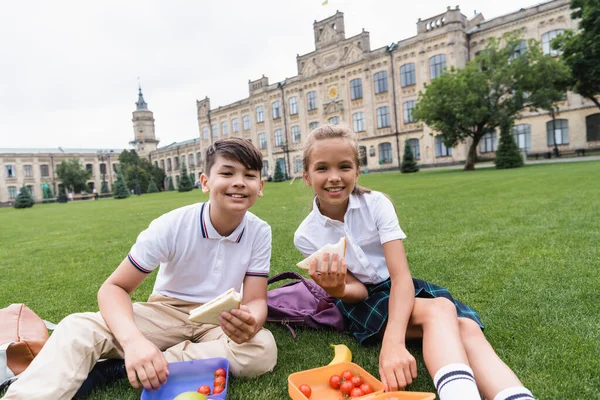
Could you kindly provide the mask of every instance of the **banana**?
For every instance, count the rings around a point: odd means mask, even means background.
[[[346,345],[342,344],[337,345],[329,344],[334,350],[334,357],[328,365],[331,365],[343,362],[352,362],[352,354],[350,350]]]

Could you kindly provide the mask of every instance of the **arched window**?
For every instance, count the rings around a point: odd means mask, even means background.
[[[588,142],[596,141],[600,141],[600,112],[586,117],[586,138]]]
[[[360,132],[365,131],[365,127],[364,112],[357,112],[353,114],[353,127],[355,132]]]
[[[411,150],[413,155],[416,160],[420,160],[420,150],[419,139],[414,138],[412,139],[407,140],[406,145],[406,146],[410,147]]]
[[[380,164],[387,164],[392,163],[392,148],[391,143],[387,142],[383,143],[380,143],[378,147],[379,149],[379,160]]]
[[[350,81],[351,95],[351,100],[361,99],[363,98],[362,87],[362,82],[361,78],[357,78]]]
[[[384,106],[376,109],[377,124],[377,128],[383,128],[390,127],[390,117],[389,108],[388,106]]]
[[[513,126],[512,131],[513,136],[519,148],[524,151],[527,152],[531,151],[531,129],[529,124],[521,124]]]
[[[282,130],[280,129],[276,129],[274,132],[275,146],[278,147],[282,146],[284,143],[282,132]]]
[[[491,152],[495,152],[497,148],[497,138],[495,130],[494,132],[489,132],[484,135],[481,139],[479,144],[480,146],[480,152],[483,153]]]
[[[277,119],[281,117],[280,108],[280,102],[278,101],[276,101],[272,103],[272,115],[273,119]]]
[[[250,117],[248,115],[244,115],[243,118],[243,128],[245,131],[250,130],[251,126],[250,125]]]
[[[542,36],[542,45],[543,53],[545,54],[549,54],[554,57],[559,55],[560,51],[552,49],[551,47],[551,43],[552,39],[553,39],[564,32],[564,30],[562,29],[556,29],[558,30],[554,30],[544,33]]]
[[[204,126],[203,129],[203,139],[209,139],[209,128],[206,126]]]
[[[401,87],[411,86],[416,84],[416,78],[415,63],[409,63],[401,66],[400,70],[401,78]]]
[[[262,105],[257,107],[256,108],[256,121],[257,123],[261,123],[264,122],[264,109]]]
[[[446,58],[445,54],[440,54],[434,56],[430,58],[429,62],[430,66],[430,79],[432,80],[440,76],[446,69]]]
[[[381,71],[374,74],[374,84],[375,94],[383,93],[388,91],[388,82],[387,71]]]
[[[447,148],[441,136],[436,136],[435,138],[436,152],[436,157],[447,157],[452,155],[452,150],[451,148]]]
[[[569,135],[568,120],[564,119],[557,119],[553,121],[551,120],[546,123],[547,131],[547,145],[550,146],[558,145],[569,144]]]

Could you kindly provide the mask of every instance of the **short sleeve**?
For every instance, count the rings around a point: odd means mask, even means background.
[[[381,244],[394,240],[403,239],[407,237],[400,227],[394,206],[390,199],[381,193],[378,193],[373,199],[374,204],[370,208],[376,223],[379,234]]]
[[[140,233],[135,243],[132,247],[129,253],[128,258],[140,271],[149,273],[156,269],[161,262],[166,262],[170,260],[173,252],[173,243],[175,235],[172,227],[177,225],[172,220],[173,214],[168,213],[151,222],[148,228]]]
[[[306,258],[315,253],[318,249],[314,244],[309,241],[307,237],[296,232],[294,236],[294,244],[295,246],[305,258]]]
[[[246,275],[253,276],[263,276],[268,277],[270,270],[270,265],[272,245],[272,235],[270,226],[265,223],[256,236],[252,248],[252,253],[247,270]]]

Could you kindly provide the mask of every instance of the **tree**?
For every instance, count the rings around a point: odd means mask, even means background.
[[[128,188],[125,180],[120,166],[119,166],[117,174],[117,179],[113,186],[113,197],[117,199],[122,199],[126,198],[130,196],[130,192]]]
[[[174,189],[173,181],[171,176],[169,176],[168,179],[168,191],[172,191],[176,189]]]
[[[592,101],[600,109],[600,101],[595,97],[600,95],[600,31],[599,27],[600,15],[600,2],[596,0],[571,0],[572,19],[580,19],[577,33],[566,31],[563,35],[559,35],[551,44],[554,49],[563,51],[561,58],[571,71],[572,88],[575,92]]]
[[[59,193],[57,198],[57,202],[60,203],[67,203],[68,201],[68,199],[65,190],[63,186],[62,185],[59,189]]]
[[[526,42],[526,51],[521,53],[522,40],[518,37],[508,33],[500,39],[491,38],[485,50],[481,53],[463,69],[454,69],[433,80],[419,96],[419,101],[413,112],[414,117],[423,121],[440,134],[446,147],[453,147],[469,138],[470,142],[464,170],[473,170],[476,161],[477,147],[481,139],[485,134],[494,132],[502,121],[515,119],[522,110],[526,108],[532,111],[546,106],[560,100],[567,88],[569,78],[568,69],[549,55],[542,54],[539,43],[534,40]]]
[[[187,167],[185,162],[183,162],[181,168],[181,176],[178,187],[178,191],[181,192],[185,192],[193,190],[193,183],[190,179],[190,177],[187,171]]]
[[[147,193],[155,193],[159,192],[158,188],[152,177],[150,177],[150,182],[147,189]]]
[[[63,160],[56,168],[56,172],[65,187],[70,189],[74,192],[88,191],[87,181],[91,176],[91,172],[81,165],[79,159]]]
[[[195,187],[195,182],[196,182],[194,174],[195,173],[191,173],[189,174],[190,180],[192,183],[193,187]]]
[[[154,182],[164,182],[166,175],[164,171],[157,166],[153,165],[148,159],[139,157],[136,151],[132,149],[133,150],[123,150],[119,156],[119,162],[129,189],[135,190],[136,182],[136,173],[137,175],[137,182],[139,183],[142,194],[148,192],[148,186],[150,183],[150,178],[153,178]],[[159,191],[163,189],[160,187]]]
[[[14,208],[32,208],[35,203],[35,201],[31,195],[31,194],[28,188],[24,186],[22,186],[20,190],[20,192],[15,199]]]
[[[101,192],[102,194],[106,194],[110,192],[108,184],[106,181],[103,181],[101,187]]]
[[[411,147],[408,143],[408,141],[405,141],[405,145],[403,158],[401,166],[401,173],[407,173],[418,172],[419,168],[414,157]]]
[[[276,162],[275,171],[274,170],[273,181],[276,182],[281,182],[285,180],[284,175],[281,166],[282,165],[278,162]]]
[[[511,133],[512,121],[504,121],[500,126],[500,139],[498,148],[496,154],[495,164],[497,169],[519,168],[523,166],[523,161],[519,147],[518,147],[514,138]]]

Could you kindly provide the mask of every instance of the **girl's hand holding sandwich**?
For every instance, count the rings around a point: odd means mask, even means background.
[[[240,309],[233,309],[228,312],[223,312],[219,317],[220,325],[226,335],[236,343],[241,344],[251,339],[260,328],[258,325],[257,320],[246,305],[240,305]]]

